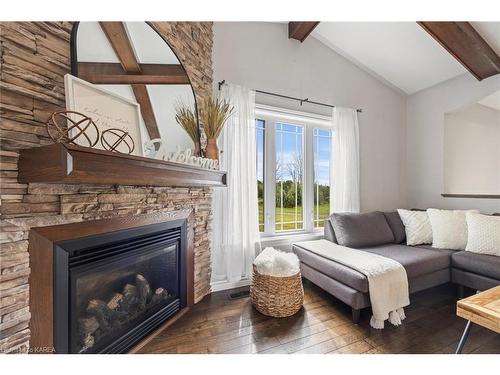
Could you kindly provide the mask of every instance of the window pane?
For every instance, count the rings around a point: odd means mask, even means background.
[[[331,142],[331,131],[319,128],[315,128],[313,132],[314,167],[314,228],[323,227],[324,223],[324,219],[328,217],[330,212],[330,164]]]
[[[257,151],[256,155],[257,159],[257,179],[258,199],[259,221],[259,231],[264,233],[264,166],[264,149],[265,139],[265,121],[257,119],[256,122],[256,143]]]
[[[303,229],[302,193],[303,179],[303,127],[298,125],[279,123],[276,124],[276,188],[275,195],[276,199],[275,224],[275,231],[278,232],[290,230],[298,230]]]

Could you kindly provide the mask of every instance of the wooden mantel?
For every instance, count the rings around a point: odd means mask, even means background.
[[[73,145],[54,144],[45,146],[21,150],[19,161],[19,183],[35,183],[100,184],[136,185],[184,187],[191,186],[226,186],[226,173],[222,171],[210,170],[190,165],[100,150]]]

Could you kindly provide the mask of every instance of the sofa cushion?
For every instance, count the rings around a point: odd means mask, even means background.
[[[371,212],[367,213],[336,213],[332,214],[331,219],[332,224],[338,244],[348,247],[357,248],[386,244],[394,242],[394,236],[382,212]]]
[[[477,254],[466,251],[452,253],[452,267],[457,268],[474,273],[500,280],[500,257],[491,255]]]
[[[419,248],[410,247],[405,245],[389,244],[387,245],[367,248],[363,248],[362,250],[388,257],[397,261],[402,264],[406,271],[409,279],[444,269],[450,268],[450,254],[455,252],[451,250]],[[362,273],[311,252],[299,246],[294,244],[293,250],[302,262],[324,274],[357,290],[363,292],[368,292],[368,280]]]
[[[477,291],[483,291],[500,285],[500,281],[494,278],[481,275],[471,272],[457,268],[452,267],[451,272],[451,279],[452,283],[460,285],[473,289]]]
[[[326,218],[324,222],[324,238],[334,243],[337,243],[337,239],[336,239],[332,224],[331,219],[332,218]]]
[[[361,273],[353,269],[316,254],[294,244],[292,248],[296,255],[297,255],[301,262],[316,270],[361,292],[368,292],[368,282],[365,276]]]
[[[414,247],[403,245],[387,245],[368,248],[364,248],[363,250],[393,259],[403,265],[407,273],[408,278],[412,278],[443,269],[449,268],[451,264],[450,256],[455,251],[447,249],[437,249],[430,247]]]
[[[394,211],[395,212],[385,212],[383,213],[393,233],[395,239],[394,243],[399,244],[405,242],[406,240],[405,228],[400,216],[399,216],[398,212]]]

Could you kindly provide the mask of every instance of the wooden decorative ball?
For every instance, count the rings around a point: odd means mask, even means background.
[[[115,128],[111,128],[102,132],[101,139],[101,144],[104,150],[113,151],[129,154],[133,152],[135,148],[135,144],[133,139],[128,132],[121,129]],[[127,148],[127,152],[123,152],[118,149],[119,145],[123,145]]]
[[[81,113],[74,111],[57,111],[52,114],[50,119],[47,123],[47,131],[52,140],[57,143],[72,144],[77,144],[76,142],[78,139],[78,145],[82,145],[82,140],[84,140],[88,147],[92,147],[96,145],[99,140],[99,130],[97,126],[91,118]]]

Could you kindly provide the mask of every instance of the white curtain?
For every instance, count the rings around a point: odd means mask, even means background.
[[[360,193],[359,146],[359,129],[356,109],[334,107],[333,111],[332,122],[333,135],[330,165],[330,207],[332,212],[360,212]]]
[[[228,120],[218,141],[219,146],[222,151],[220,158],[221,170],[227,171],[227,188],[214,188],[213,203],[212,282],[220,281],[235,282],[250,274],[251,266],[255,257],[256,247],[259,242],[257,181],[256,172],[256,141],[255,118],[255,92],[240,86],[230,84],[223,87],[222,96],[227,97],[235,108],[235,112]]]

